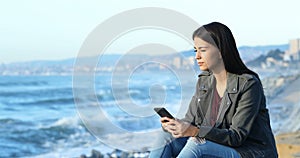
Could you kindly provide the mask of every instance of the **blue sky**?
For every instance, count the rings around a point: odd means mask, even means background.
[[[211,1],[193,0],[188,1],[180,0],[133,0],[119,1],[115,0],[103,1],[65,0],[28,0],[24,1],[14,0],[1,0],[0,5],[0,63],[6,63],[18,61],[39,60],[43,59],[52,60],[68,58],[76,56],[84,40],[95,27],[111,17],[121,12],[137,8],[146,7],[158,7],[171,9],[186,15],[202,25],[214,21],[219,21],[230,27],[236,39],[238,46],[247,45],[251,46],[262,45],[285,44],[291,39],[300,38],[300,23],[298,16],[300,1],[294,0],[253,0],[249,1],[233,0],[209,0]],[[119,42],[120,47],[126,48],[127,42]]]

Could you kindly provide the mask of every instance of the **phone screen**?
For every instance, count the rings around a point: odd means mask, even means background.
[[[173,119],[175,118],[164,108],[162,107],[158,107],[153,109],[161,116],[159,117],[167,117]]]

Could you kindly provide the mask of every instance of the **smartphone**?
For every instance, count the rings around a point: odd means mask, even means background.
[[[154,107],[154,112],[155,110],[158,114],[159,115],[161,116],[159,117],[167,117],[173,119],[175,119],[165,108],[161,107],[156,107],[155,109]]]

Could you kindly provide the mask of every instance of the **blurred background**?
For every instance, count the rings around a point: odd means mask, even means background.
[[[262,80],[268,105],[270,111],[272,128],[277,140],[279,153],[285,157],[299,157],[300,149],[299,131],[300,93],[299,87],[300,45],[300,22],[297,18],[299,2],[295,0],[263,1],[254,0],[245,2],[236,0],[218,1],[175,1],[167,0],[163,1],[155,0],[101,1],[63,0],[41,1],[33,0],[23,1],[12,0],[0,2],[0,127],[0,157],[78,157],[82,154],[89,155],[93,148],[107,157],[117,157],[116,149],[126,146],[136,132],[142,132],[146,133],[160,129],[159,118],[153,111],[144,111],[158,105],[167,107],[169,111],[178,117],[182,116],[180,108],[188,105],[193,94],[197,76],[200,72],[194,60],[193,45],[185,40],[177,34],[160,29],[148,28],[127,32],[108,43],[106,50],[99,56],[93,56],[88,53],[82,56],[78,56],[79,51],[86,39],[98,25],[123,12],[137,8],[150,7],[166,8],[185,15],[197,22],[199,26],[214,21],[218,21],[227,25],[233,32],[241,56],[247,66],[259,73]],[[88,130],[86,122],[82,121],[76,102],[83,103],[86,112],[94,116],[92,112],[95,107],[101,107],[102,111],[101,116],[95,116],[95,126],[100,126],[98,135]],[[84,84],[74,84],[74,73],[77,69],[84,73],[93,72],[93,94],[74,95],[74,90],[84,91]],[[135,139],[128,153],[147,153],[150,147],[140,139]],[[115,126],[127,131],[132,134],[111,133],[105,125],[107,119]],[[150,50],[148,45],[154,43],[164,45],[174,51],[163,52]],[[122,135],[125,141],[116,140],[115,135]],[[119,24],[131,22],[130,19],[122,19]],[[88,61],[98,59],[97,65],[93,65]],[[105,136],[105,141],[97,139],[99,135]],[[84,63],[80,65],[73,64],[78,60]],[[141,154],[134,157],[147,157],[147,154]],[[179,19],[178,25],[185,26]],[[93,102],[93,97],[97,97],[97,102]]]

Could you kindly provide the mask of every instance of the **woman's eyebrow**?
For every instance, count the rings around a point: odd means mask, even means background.
[[[206,46],[199,46],[198,49],[207,48],[209,47]],[[196,47],[193,48],[196,49]]]

